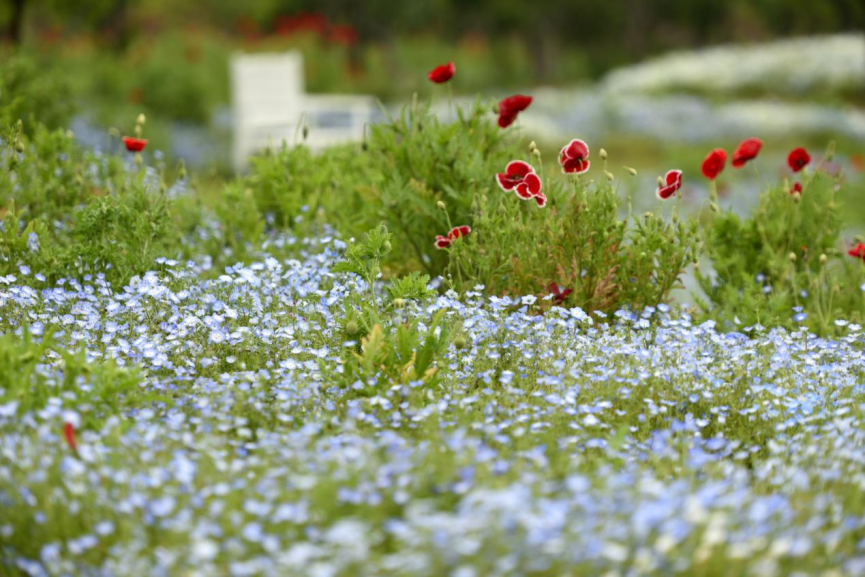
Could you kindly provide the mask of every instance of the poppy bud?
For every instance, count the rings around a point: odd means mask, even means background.
[[[605,149],[601,148],[599,152],[599,155],[602,160],[607,160],[608,154],[607,156],[607,152]]]
[[[826,264],[828,258],[826,254],[821,254],[819,258],[819,261],[821,265]]]
[[[796,254],[794,252],[790,252],[788,255],[788,260],[789,258],[790,262],[796,262],[797,258]]]
[[[645,259],[647,257],[647,253],[645,252],[641,252],[639,256],[640,259]]]
[[[382,246],[384,252],[387,253],[391,251],[392,247],[390,241],[385,241]]]
[[[614,175],[611,173],[607,171],[605,171],[604,174],[608,181],[612,182],[614,179]]]
[[[854,237],[854,241],[857,243],[865,242],[865,239],[860,235],[855,235]]]
[[[446,206],[444,202],[440,200],[437,203],[437,207],[441,210],[446,210]]]
[[[397,298],[393,300],[393,303],[395,307],[400,308],[404,307],[406,303],[405,299],[401,298]]]
[[[829,209],[830,210],[834,210],[836,207],[834,201],[830,201],[827,205],[827,206]]]
[[[710,205],[711,210],[714,212],[718,212],[719,208],[716,202],[711,202]]]
[[[665,184],[664,178],[662,176],[658,176],[657,179],[657,183],[659,187],[663,187]]]
[[[142,113],[141,113],[137,116],[136,123],[137,125],[142,126],[144,125],[146,121],[146,116]]]
[[[799,193],[795,193],[791,196],[793,196],[794,203],[798,204],[801,200],[801,194]]]
[[[309,130],[308,126],[305,123],[302,128],[302,138],[304,141],[308,138]]]
[[[632,176],[636,176],[637,174],[637,170],[631,167],[625,166],[625,170],[631,174]]]
[[[454,345],[457,350],[464,350],[467,346],[467,341],[465,337],[461,335],[458,336],[453,340]]]
[[[359,329],[357,324],[355,321],[351,321],[346,324],[345,331],[348,336],[353,337],[357,334]]]
[[[22,142],[20,142],[20,141],[16,143],[15,148],[16,152],[20,154],[24,152],[25,148]]]
[[[533,151],[537,149],[536,143],[535,141],[531,141],[529,145],[529,148],[530,152],[535,152]]]

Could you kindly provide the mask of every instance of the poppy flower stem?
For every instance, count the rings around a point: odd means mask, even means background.
[[[452,116],[456,116],[453,93],[452,83],[447,83],[448,97],[448,104],[449,112]]]

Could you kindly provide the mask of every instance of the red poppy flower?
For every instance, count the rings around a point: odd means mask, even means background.
[[[705,158],[702,164],[702,172],[705,177],[713,181],[723,170],[727,159],[727,154],[725,150],[721,148],[715,148]]]
[[[505,173],[497,173],[496,179],[501,189],[507,192],[513,190],[522,200],[527,200],[537,196],[541,193],[542,184],[540,179],[534,171],[533,167],[525,162],[516,160],[510,162],[506,167]]]
[[[449,232],[447,236],[437,235],[434,244],[437,249],[448,249],[452,242],[467,235],[471,232],[471,228],[467,225],[463,225],[452,228]]]
[[[136,138],[125,136],[122,139],[122,140],[126,148],[129,152],[140,152],[144,149],[148,142],[146,139]]]
[[[66,442],[69,447],[72,451],[77,451],[77,446],[75,436],[75,431],[74,427],[72,423],[66,422],[63,426],[63,434]]]
[[[863,260],[865,263],[865,243],[860,242],[856,246],[852,248],[848,251],[848,255],[855,258]]]
[[[674,169],[667,172],[663,180],[664,184],[658,187],[656,194],[660,200],[666,200],[675,194],[682,186],[682,170]]]
[[[447,64],[438,66],[428,73],[428,77],[433,83],[441,84],[450,80],[455,75],[455,66],[454,62],[450,62]]]
[[[795,182],[792,187],[790,191],[791,194],[801,194],[803,189],[801,183],[797,182]]]
[[[733,154],[732,161],[732,166],[735,168],[741,168],[750,160],[754,159],[758,154],[763,144],[761,140],[757,138],[748,138],[741,142]]]
[[[506,98],[500,101],[498,107],[498,124],[501,128],[505,128],[511,125],[516,119],[518,114],[528,108],[533,99],[531,96],[521,95],[517,94]]]
[[[799,147],[791,151],[787,160],[789,166],[793,172],[800,172],[805,166],[809,164],[811,159],[810,156],[804,148]]]
[[[545,206],[547,202],[547,198],[544,194],[540,193],[539,193],[534,196],[534,198],[538,206],[541,208],[545,207]]]
[[[558,305],[562,304],[565,299],[568,295],[572,293],[572,289],[560,287],[557,283],[551,283],[548,288],[549,292],[554,296],[552,300],[554,305]]]
[[[588,160],[589,152],[589,148],[585,142],[578,139],[574,139],[562,148],[560,152],[559,162],[562,168],[563,173],[568,174],[582,174],[588,171],[591,162]]]

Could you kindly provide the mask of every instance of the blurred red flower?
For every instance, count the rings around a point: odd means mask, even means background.
[[[445,249],[449,247],[453,241],[468,235],[471,231],[471,228],[467,225],[463,225],[452,228],[449,232],[447,236],[437,235],[434,244],[437,249]]]
[[[675,194],[682,186],[682,171],[677,169],[669,170],[663,179],[664,184],[659,186],[656,192],[656,194],[660,200],[666,200]]]
[[[788,165],[793,172],[799,172],[810,163],[811,158],[807,151],[804,148],[800,147],[791,151],[787,158]]]
[[[455,66],[454,62],[449,62],[448,64],[442,65],[436,67],[428,73],[428,79],[437,84],[441,84],[450,80],[455,75]]]
[[[790,193],[793,194],[801,194],[803,189],[801,183],[797,182],[795,182],[791,188]]]
[[[506,98],[500,101],[498,105],[498,124],[501,128],[505,128],[511,125],[516,119],[519,113],[527,109],[532,102],[533,98],[529,96],[517,94]]]
[[[552,303],[557,306],[561,305],[568,295],[572,293],[572,289],[568,288],[560,287],[557,283],[553,282],[548,286],[548,290],[553,296]]]
[[[507,165],[504,173],[497,173],[496,178],[497,182],[502,190],[506,192],[513,191],[521,198],[525,200],[532,198],[541,192],[542,183],[540,179],[535,172],[532,166],[525,162],[517,160],[513,160]]]
[[[561,165],[563,173],[570,174],[582,174],[588,171],[590,166],[590,161],[588,160],[589,152],[589,148],[585,142],[578,139],[574,139],[560,150],[559,164]]]
[[[146,139],[137,138],[125,136],[122,139],[122,140],[126,148],[129,152],[141,152],[146,146],[148,142]]]
[[[865,243],[860,242],[855,246],[848,251],[848,255],[855,258],[863,260],[865,263]]]
[[[77,446],[75,436],[75,431],[74,427],[72,423],[66,422],[63,426],[63,432],[64,438],[67,444],[72,451],[77,451]]]
[[[748,138],[741,142],[733,154],[732,161],[732,166],[735,168],[740,168],[745,165],[748,161],[754,159],[758,154],[763,144],[761,140],[757,138]]]
[[[701,166],[702,174],[708,179],[713,180],[723,171],[727,158],[727,154],[725,150],[721,148],[715,148],[705,158]]]

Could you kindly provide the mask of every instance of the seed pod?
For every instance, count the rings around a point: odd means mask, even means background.
[[[599,152],[599,155],[602,160],[607,160],[608,157],[607,152],[605,149],[601,148]]]

